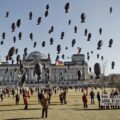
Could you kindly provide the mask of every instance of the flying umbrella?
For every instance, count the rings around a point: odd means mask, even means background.
[[[48,53],[48,60],[51,60],[50,53]]]
[[[11,61],[13,54],[14,56],[14,54],[16,50],[16,48],[15,47],[11,47],[8,52],[9,61],[10,59]]]
[[[99,33],[101,36],[102,32],[102,28],[99,28]]]
[[[6,57],[5,56],[7,63],[9,59],[9,58],[8,54]]]
[[[12,60],[11,63],[14,64],[14,60]]]
[[[87,41],[91,41],[90,40],[92,36],[91,33],[88,33],[88,37]]]
[[[59,39],[63,39],[64,36],[64,32],[61,32],[61,38]]]
[[[101,56],[101,60],[105,59],[103,58],[105,57]]]
[[[16,36],[13,37],[13,41],[15,44],[16,40]]]
[[[46,5],[46,10],[50,9],[49,8],[49,4]]]
[[[18,36],[20,41],[22,38],[22,32],[19,32]]]
[[[54,40],[51,36],[50,41],[50,45],[53,45],[53,42]]]
[[[54,26],[51,26],[51,32],[53,32],[54,28]]]
[[[114,69],[115,63],[113,60],[111,63],[111,69]]]
[[[66,58],[65,57],[64,53],[63,55],[62,53],[62,59]]]
[[[81,23],[85,23],[85,19],[86,19],[85,13],[82,13],[81,16]]]
[[[57,46],[57,54],[59,54],[61,50],[61,45],[59,43]]]
[[[21,24],[21,19],[18,19],[16,23],[16,26],[19,28]]]
[[[33,33],[30,33],[30,39],[33,40]]]
[[[89,72],[91,72],[91,67],[89,67]]]
[[[89,54],[89,52],[87,52],[87,57]]]
[[[17,65],[20,60],[20,55],[17,55],[16,59],[17,63]]]
[[[65,49],[68,50],[68,47],[66,45]]]
[[[86,28],[84,31],[84,35],[87,36],[88,30]]]
[[[34,69],[34,70],[38,77],[38,82],[39,84],[39,80],[41,79],[42,68],[41,64],[37,63],[36,62]]]
[[[71,24],[71,20],[69,20],[68,23],[69,26]]]
[[[82,49],[83,48],[77,47],[77,52],[78,50],[77,54],[80,54]]]
[[[33,15],[31,11],[29,14],[29,20],[32,20],[32,17]]]
[[[70,3],[68,1],[65,5],[64,10],[65,8],[65,13],[69,13],[68,12],[70,6]]]
[[[74,33],[77,33],[77,26],[74,26]]]
[[[55,62],[56,61],[60,60],[59,59],[59,54],[58,56],[57,54]]]
[[[7,68],[6,67],[5,73],[7,73],[9,69]]]
[[[97,59],[99,59],[99,54],[97,54]]]
[[[27,76],[25,72],[24,72],[21,78],[21,81],[20,86],[22,87],[25,83],[27,79]]]
[[[3,45],[4,41],[1,41],[0,44]]]
[[[45,41],[42,42],[42,47],[45,47]]]
[[[112,7],[110,7],[110,15],[112,12]]]
[[[34,42],[34,46],[33,47],[35,48],[37,44],[37,42]]]
[[[103,45],[103,41],[101,40],[98,41],[98,45],[97,49],[100,50],[102,45]]]
[[[16,31],[15,30],[15,23],[12,23],[11,26],[12,32]]]
[[[89,62],[90,57],[88,54],[87,59]]]
[[[94,72],[96,75],[96,79],[100,79],[100,76],[99,75],[101,74],[100,65],[99,63],[95,63],[94,68]]]
[[[39,25],[41,23],[41,19],[43,18],[39,17],[38,17],[37,21],[37,25]]]
[[[18,53],[18,49],[17,47],[15,53],[17,54]]]
[[[91,51],[91,54],[93,54],[93,51]]]
[[[2,34],[2,39],[5,39],[6,35],[6,33],[4,31]]]
[[[9,10],[8,12],[7,10],[5,18],[6,16],[6,19],[9,15]]]
[[[46,10],[45,13],[45,19],[48,15],[48,10]]]
[[[73,48],[76,42],[76,40],[74,38],[72,41],[72,46]]]
[[[113,41],[113,39],[110,39],[109,42],[109,47],[112,47]]]

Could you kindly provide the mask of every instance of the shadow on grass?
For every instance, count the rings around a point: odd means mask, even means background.
[[[87,109],[82,108],[84,109],[78,108],[63,108],[58,110],[70,110],[71,109],[73,111],[111,111],[112,110],[112,111],[116,110],[120,110],[120,109],[115,108],[117,109],[98,109],[96,108],[92,109],[86,108]]]
[[[1,105],[0,106],[17,106],[14,104],[3,104]],[[20,104],[18,105],[22,105],[24,104]]]
[[[72,108],[73,111],[111,111],[112,110],[112,111],[116,110],[120,110],[120,109],[89,109],[90,108],[86,109],[82,109],[76,108]]]
[[[12,109],[0,110],[0,112],[13,111],[25,111],[38,110],[42,110],[42,108],[28,108],[28,110],[24,110],[24,108],[22,109]],[[51,108],[50,108],[48,109],[53,109]]]
[[[58,106],[62,104],[59,103],[51,103],[50,106]]]
[[[13,111],[24,111],[37,110],[41,110],[41,108],[28,108],[28,110],[24,110],[24,108],[22,109],[12,109],[0,110],[0,112]]]
[[[11,119],[3,119],[6,120],[27,120],[31,119],[32,120],[32,119],[36,120],[39,119],[43,119],[41,118],[13,118]]]
[[[4,106],[2,107],[7,106],[9,107],[10,106],[20,106],[25,104],[18,104],[20,105],[12,104],[1,104],[0,106]],[[40,105],[40,103],[29,103],[29,105]]]
[[[73,104],[71,105],[66,105],[69,106],[79,106],[83,104]]]

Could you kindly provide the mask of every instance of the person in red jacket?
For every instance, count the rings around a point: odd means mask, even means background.
[[[28,110],[28,100],[29,96],[27,92],[26,91],[23,97],[25,106],[24,109],[24,110]]]
[[[84,93],[82,97],[83,102],[84,106],[84,108],[88,108],[87,101],[88,101],[87,98],[87,94]]]

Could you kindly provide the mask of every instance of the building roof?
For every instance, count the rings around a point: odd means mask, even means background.
[[[38,51],[34,51],[32,52],[27,56],[26,60],[38,60],[47,59],[47,57],[43,54]]]

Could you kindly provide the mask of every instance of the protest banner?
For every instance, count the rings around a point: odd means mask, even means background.
[[[100,103],[101,107],[103,107],[106,108],[104,107],[109,108],[119,108],[120,106],[120,95],[111,95],[105,94],[101,94],[100,99],[101,97]]]

